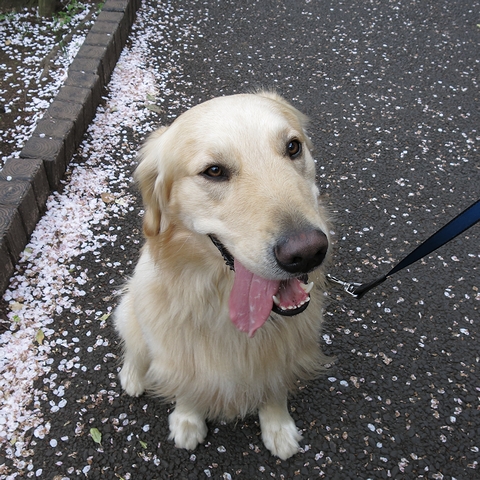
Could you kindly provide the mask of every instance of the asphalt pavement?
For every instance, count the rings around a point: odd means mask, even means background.
[[[96,225],[102,233],[115,232],[101,246],[75,258],[73,269],[83,273],[82,295],[54,316],[43,341],[53,346],[44,357],[45,373],[35,381],[35,409],[47,428],[45,434],[27,433],[28,453],[20,464],[13,451],[1,454],[10,474],[35,478],[195,479],[199,478],[458,479],[480,478],[480,318],[478,312],[480,296],[480,231],[478,225],[417,264],[395,275],[359,301],[333,286],[328,295],[321,346],[334,360],[324,376],[300,388],[290,402],[293,419],[303,434],[302,451],[285,462],[273,457],[263,446],[257,417],[249,417],[232,424],[211,423],[206,441],[192,452],[177,449],[168,438],[168,415],[173,407],[149,396],[131,398],[122,393],[117,377],[121,350],[109,314],[118,301],[120,286],[133,269],[141,242],[141,201],[131,181],[134,154],[152,124],[166,124],[189,107],[215,96],[244,92],[261,87],[275,89],[310,117],[319,185],[333,216],[336,249],[330,273],[350,281],[368,281],[389,270],[392,265],[479,197],[479,77],[480,2],[473,0],[383,0],[183,1],[158,2],[145,0],[127,44],[127,50],[139,42],[148,53],[143,69],[155,73],[156,85],[146,102],[149,128],[125,126],[120,132],[122,148],[96,151],[108,171],[121,170],[111,176],[110,192],[130,199],[130,207],[111,211],[107,222]],[[74,159],[71,177],[86,163],[85,150]],[[111,88],[110,97],[122,94]]]

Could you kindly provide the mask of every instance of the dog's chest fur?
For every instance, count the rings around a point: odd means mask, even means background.
[[[317,375],[325,362],[317,343],[321,322],[321,292],[314,292],[309,309],[295,317],[282,317],[274,314],[252,339],[237,330],[230,320],[228,310],[228,298],[234,275],[217,257],[208,258],[201,254],[182,260],[157,249],[154,261],[147,243],[130,284],[128,293],[134,305],[134,310],[150,352],[152,362],[146,376],[146,388],[172,402],[177,396],[187,397],[209,416],[230,419],[254,411],[269,398],[288,388],[294,390],[298,379],[308,379]],[[175,263],[175,275],[172,276],[172,263]],[[212,249],[213,255],[220,255]]]

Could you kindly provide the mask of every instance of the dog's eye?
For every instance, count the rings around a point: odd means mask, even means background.
[[[293,159],[297,158],[301,153],[302,151],[302,145],[300,141],[296,139],[293,139],[287,143],[287,154]]]
[[[212,165],[203,172],[202,174],[207,177],[216,180],[226,180],[228,179],[228,175],[227,171],[223,167],[216,165]]]

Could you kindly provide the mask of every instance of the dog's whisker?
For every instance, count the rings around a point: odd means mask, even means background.
[[[188,242],[193,236],[193,234],[188,234],[190,235],[187,235],[183,242],[179,245],[177,250],[176,252],[177,254],[180,253]]]

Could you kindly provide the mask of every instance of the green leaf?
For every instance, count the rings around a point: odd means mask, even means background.
[[[139,442],[143,449],[147,449],[147,443],[140,440],[139,441]]]
[[[95,443],[100,444],[101,444],[102,436],[101,432],[96,428],[91,428],[90,431],[90,435]]]
[[[148,110],[153,111],[155,113],[161,113],[163,112],[163,108],[157,105],[153,104],[149,104],[146,106]]]
[[[104,321],[108,319],[111,314],[110,313],[106,313],[100,317],[100,321]]]
[[[45,337],[44,333],[42,329],[39,329],[36,334],[35,339],[35,340],[39,345],[43,344],[43,341]]]

